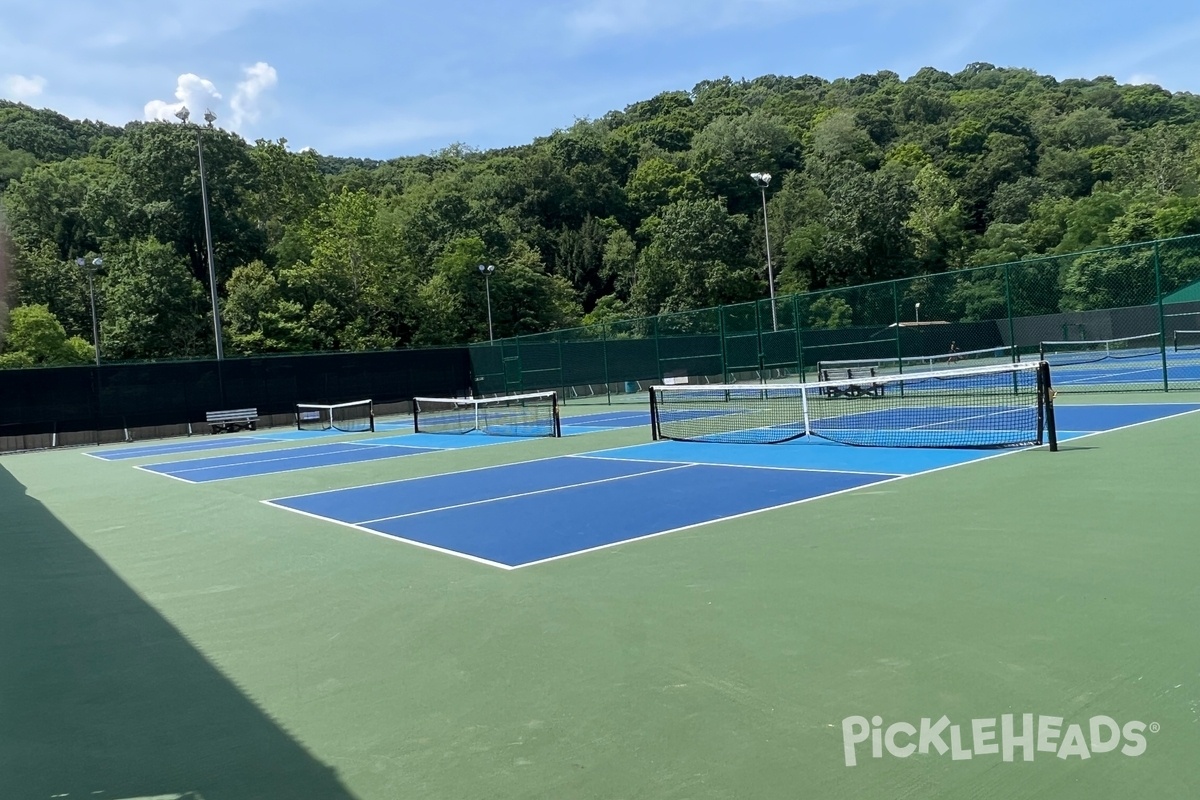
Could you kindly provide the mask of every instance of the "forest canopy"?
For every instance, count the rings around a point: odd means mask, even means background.
[[[488,338],[487,290],[497,337],[758,299],[767,294],[763,213],[765,198],[777,292],[817,290],[1200,232],[1200,96],[1099,78],[1060,80],[1028,70],[974,63],[954,75],[926,67],[904,81],[892,71],[831,81],[811,76],[706,80],[689,91],[670,91],[513,148],[481,152],[458,144],[428,155],[373,161],[291,151],[285,140],[247,142],[227,130],[158,122],[133,122],[119,128],[0,100],[0,284],[0,315],[27,328],[1,345],[10,363],[88,361],[92,327],[87,276],[74,261],[102,256],[104,268],[93,277],[105,360],[202,357],[214,351],[197,143],[203,146],[217,283],[227,354],[377,349],[460,343]],[[27,353],[35,320],[54,354]],[[750,173],[772,174],[764,195]],[[477,265],[496,265],[486,287]]]

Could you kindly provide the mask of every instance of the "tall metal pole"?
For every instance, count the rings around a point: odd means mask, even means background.
[[[485,290],[487,301],[488,329],[489,329],[489,342],[494,343],[491,303],[490,302],[490,276],[495,270],[495,265],[486,265],[480,264],[477,268],[485,279]]]
[[[93,272],[89,270],[88,275],[89,289],[91,304],[92,325],[95,359],[96,365],[100,367],[100,352],[96,304],[95,300],[94,279]]]
[[[101,258],[95,257],[89,266],[84,258],[76,258],[75,263],[87,272],[89,286],[89,290],[95,360],[96,365],[100,367],[100,351],[98,325],[98,319],[95,296],[94,281],[95,271],[101,267],[103,263]]]
[[[764,219],[764,228],[770,300],[771,304],[773,331],[778,331],[776,304],[773,275],[773,269],[769,236],[769,227],[767,215],[766,189],[770,182],[771,174],[763,172],[751,173],[751,177],[761,190]]]
[[[485,273],[485,291],[487,299],[488,322],[489,332],[489,342],[494,343],[494,336],[492,314],[490,300],[490,276]]]
[[[218,292],[209,211],[205,169],[203,160],[202,133],[201,129],[198,125],[196,131],[203,213],[205,230],[207,257],[207,262],[210,284],[216,354],[217,360],[223,360],[223,347],[218,297]],[[211,111],[206,113],[205,117],[211,127],[214,116]]]

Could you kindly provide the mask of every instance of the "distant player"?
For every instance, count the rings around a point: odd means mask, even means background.
[[[956,355],[959,351],[955,341],[952,341],[949,346],[949,352],[948,363],[956,363],[959,359],[958,355]]]

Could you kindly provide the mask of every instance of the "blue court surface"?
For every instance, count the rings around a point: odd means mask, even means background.
[[[523,567],[714,522],[783,507],[875,484],[1023,450],[860,448],[809,439],[782,445],[755,445],[660,442],[270,500],[269,505],[505,569]],[[1132,404],[1058,407],[1060,438],[1068,448],[1072,439],[1199,410],[1200,404]]]
[[[406,434],[405,435],[302,446],[138,466],[137,469],[174,478],[188,483],[201,483],[388,459],[461,448],[487,446],[515,440],[479,435]]]
[[[1163,361],[1161,351],[1155,350],[1133,354],[1126,354],[1120,351],[1110,357],[1091,357],[1080,354],[1047,354],[1047,359],[1051,366],[1054,385],[1060,387],[1083,387],[1109,384],[1148,385],[1161,385],[1163,380]],[[1168,351],[1166,363],[1168,379],[1173,386],[1191,381],[1200,385],[1200,351],[1187,351],[1179,353]]]
[[[347,435],[339,431],[305,431],[284,429],[261,431],[254,434],[219,434],[162,443],[120,447],[88,452],[84,454],[105,461],[115,461],[164,456],[302,440],[308,440]]]
[[[379,437],[360,438],[346,442],[328,443],[290,449],[277,449],[147,465],[137,468],[189,482],[197,483],[386,459],[450,449],[485,446],[518,441],[514,438],[472,434],[407,434]],[[338,431],[311,431],[281,430],[256,435],[224,436],[87,453],[102,460],[120,460],[173,455],[325,437],[347,435]],[[563,435],[580,435],[619,428],[649,427],[649,414],[645,411],[619,410],[571,417],[563,421]],[[396,429],[412,430],[410,422],[396,424]]]
[[[650,427],[650,417],[648,411],[644,410],[615,409],[604,412],[579,415],[562,416],[561,421],[564,436],[591,432],[634,427]]]

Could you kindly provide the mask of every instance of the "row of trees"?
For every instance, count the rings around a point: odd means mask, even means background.
[[[195,134],[202,134],[226,346],[231,353],[263,353],[447,344],[487,338],[486,299],[477,264],[497,264],[491,285],[496,335],[506,336],[578,324],[745,301],[767,294],[761,197],[749,173],[769,170],[768,213],[778,292],[802,292],[1200,231],[1200,97],[1108,79],[1062,81],[1027,70],[973,64],[954,75],[926,68],[905,81],[890,72],[829,81],[809,76],[706,81],[689,92],[669,92],[515,148],[480,153],[457,145],[434,154],[376,162],[290,152],[285,140],[247,143],[229,132],[163,123],[131,123],[120,129],[0,102],[0,207],[9,241],[8,305],[43,308],[71,336],[91,337],[87,281],[73,259],[102,253],[107,271],[96,279],[103,346],[107,359],[195,357],[213,353]],[[11,354],[25,318],[13,313],[6,351]],[[63,346],[44,358],[88,358]]]

